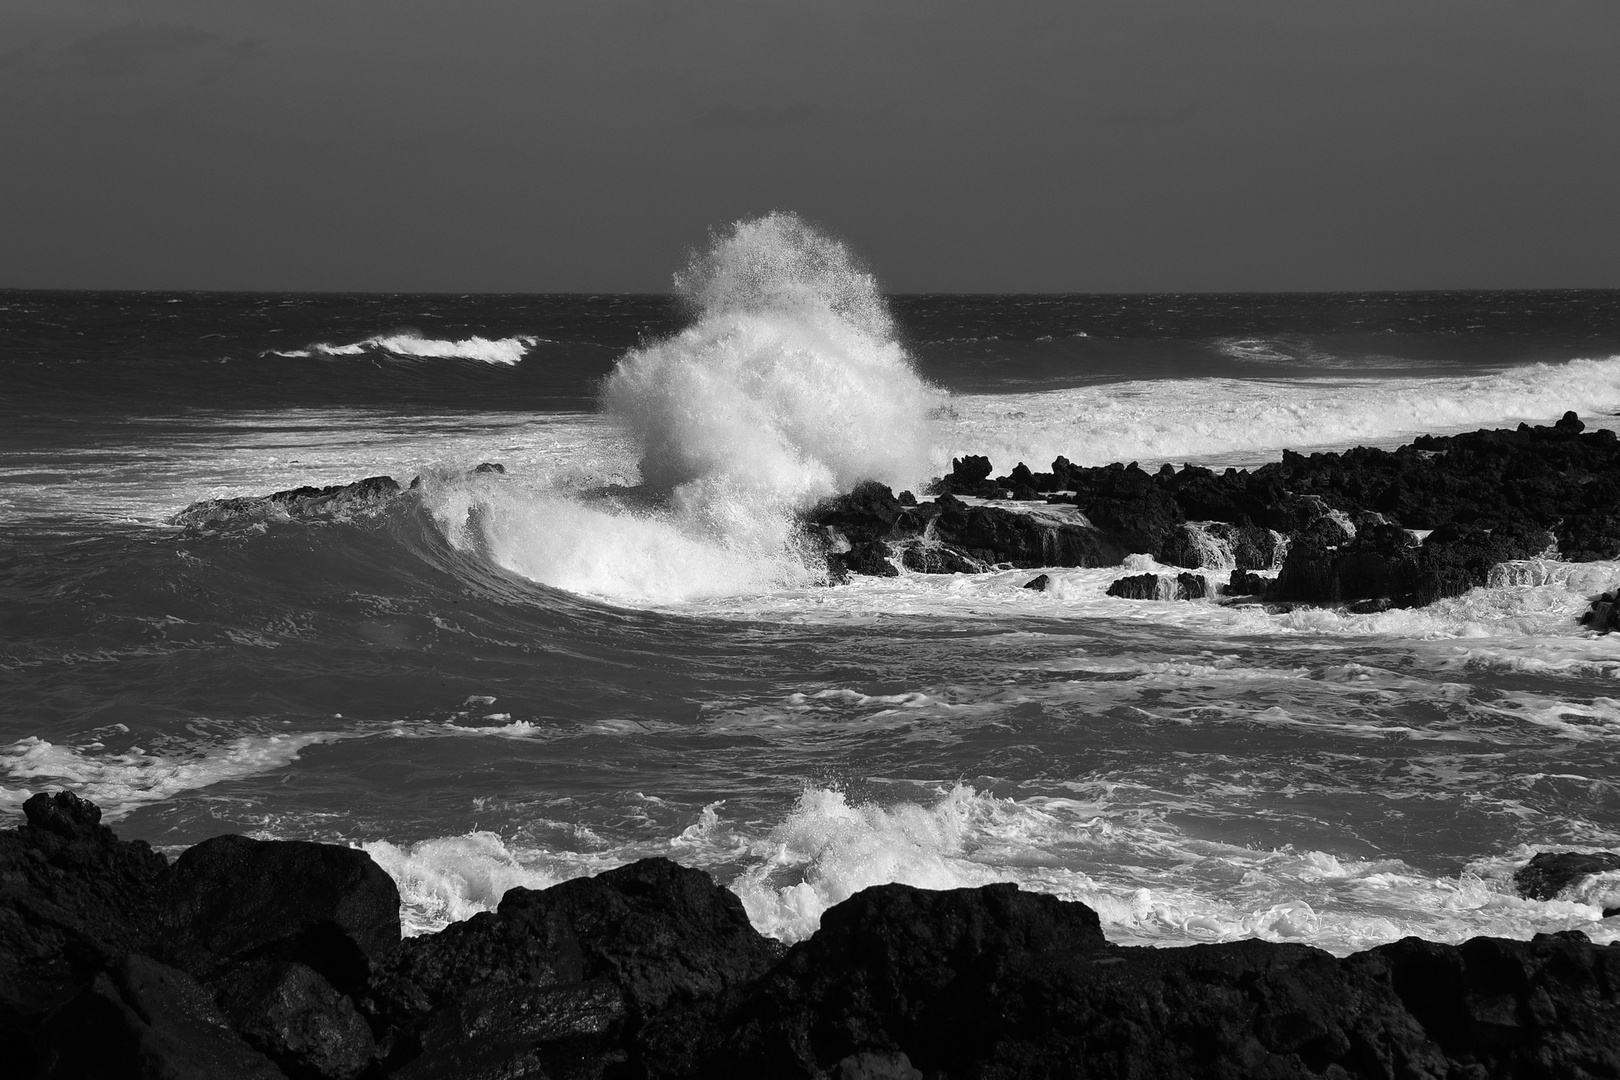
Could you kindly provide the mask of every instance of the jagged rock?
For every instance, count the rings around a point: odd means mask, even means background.
[[[252,1047],[275,1061],[288,1075],[350,1080],[360,1074],[377,1054],[371,1030],[349,997],[340,993],[314,969],[302,963],[260,959],[237,967],[216,981],[216,998],[234,1030],[243,1036]]]
[[[1479,938],[1456,948],[1409,939],[1340,960],[1312,947],[1245,941],[1167,949],[1117,947],[1104,942],[1090,909],[1002,886],[934,893],[887,885],[860,893],[824,914],[821,929],[722,1013],[708,1030],[676,1040],[656,1022],[649,1032],[646,1068],[652,1077],[704,1077],[874,1075],[1022,1077],[1319,1077],[1612,1076],[1620,1072],[1620,949],[1596,947],[1574,932],[1524,942]]]
[[[915,572],[932,574],[957,573],[981,573],[986,567],[962,552],[948,545],[915,541],[906,544],[901,550],[900,556],[902,565]]]
[[[375,1026],[390,1032],[385,1040],[392,1066],[414,1058],[408,1076],[471,1076],[476,1070],[522,1066],[530,1058],[555,1075],[555,1062],[573,1053],[600,1062],[618,1055],[620,1043],[656,1013],[695,1009],[751,982],[779,958],[780,948],[754,931],[738,898],[704,873],[661,859],[649,859],[590,878],[576,879],[545,890],[511,889],[496,910],[407,943],[375,982],[366,1006]]]
[[[689,1004],[754,979],[781,955],[778,946],[755,931],[737,895],[718,885],[707,873],[654,857],[589,878],[577,878],[541,891],[514,888],[505,895],[497,912],[505,919],[536,926],[559,917],[567,922],[580,946],[584,978],[605,977],[624,992],[632,1017],[642,1017],[673,1005]]]
[[[213,838],[186,850],[176,862],[165,894],[166,918],[176,943],[170,953],[175,963],[208,982],[238,963],[258,958],[305,963],[345,994],[364,984],[373,964],[389,958],[401,941],[398,889],[394,882],[363,850],[299,841],[261,841],[234,835]]]
[[[474,987],[439,1012],[418,1036],[422,1052],[391,1075],[408,1080],[456,1080],[533,1076],[538,1080],[596,1080],[607,1068],[624,1063],[628,1054],[616,1044],[616,1034],[625,1021],[623,998],[617,988],[603,978],[586,982],[540,988],[530,986]]]
[[[130,954],[96,976],[81,992],[53,1013],[43,1029],[39,1076],[50,1078],[127,1078],[143,1080],[284,1080],[284,1074],[233,1031],[219,1011],[208,991],[186,974],[140,954]]]
[[[824,500],[804,515],[809,523],[837,529],[852,542],[872,542],[888,537],[906,508],[893,494],[891,488],[875,481],[863,481],[847,493]]]
[[[507,471],[502,463],[482,462],[472,470],[475,473],[488,473],[505,474]]]
[[[984,489],[995,487],[987,481],[993,468],[988,457],[973,455],[953,459],[951,474],[934,482],[931,489],[935,495],[944,494],[969,495],[984,497],[994,497],[984,495]]]
[[[24,803],[25,826],[0,832],[0,1009],[19,1017],[36,1016],[80,992],[103,969],[132,951],[155,951],[161,926],[158,898],[169,873],[168,861],[142,841],[118,841],[109,828],[100,824],[100,810],[69,791],[51,795],[36,793]]]
[[[1144,573],[1118,579],[1109,585],[1105,595],[1124,599],[1143,600],[1158,599],[1160,579],[1158,574]]]
[[[970,506],[947,494],[936,500],[939,512],[932,522],[933,536],[985,565],[1004,564],[1020,568],[1103,566],[1118,564],[1128,552],[1115,541],[1098,530],[1075,522],[1054,521],[997,507]]]
[[[27,826],[0,836],[0,925],[6,944],[58,954],[1,953],[13,997],[0,1010],[8,1076],[231,1077],[595,1080],[753,1077],[939,1080],[949,1077],[1375,1077],[1620,1076],[1620,946],[1598,947],[1573,930],[1524,942],[1479,937],[1456,947],[1409,939],[1341,959],[1309,947],[1254,941],[1160,949],[1109,945],[1091,908],[1006,885],[936,892],[892,884],[867,890],[825,912],[819,932],[785,952],[753,930],[737,897],[701,872],[654,859],[544,890],[512,889],[494,911],[392,948],[389,929],[375,920],[369,859],[348,849],[226,838],[193,848],[172,867],[143,847],[117,841],[88,802],[64,795],[30,799]],[[1551,899],[1592,873],[1620,870],[1620,856],[1541,853],[1515,877],[1524,896]],[[346,989],[321,969],[340,971],[363,959],[362,985]],[[146,953],[147,943],[203,971],[203,981]],[[132,916],[112,910],[128,886]]]
[[[881,541],[859,542],[852,546],[851,550],[841,555],[829,557],[839,559],[843,567],[849,572],[868,576],[889,577],[898,576],[899,571],[890,558],[888,546]]]
[[[1042,574],[1023,584],[1022,588],[1037,591],[1046,591],[1049,589],[1051,582],[1050,576],[1046,574]]]
[[[172,517],[169,523],[199,529],[215,529],[276,519],[282,517],[297,519],[320,519],[360,511],[373,511],[389,503],[401,493],[400,485],[389,476],[374,476],[346,485],[320,487],[305,487],[275,492],[269,495],[203,500],[192,504]]]

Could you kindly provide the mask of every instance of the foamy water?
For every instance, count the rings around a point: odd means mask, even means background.
[[[1045,592],[1022,588],[1042,570],[866,579],[831,588],[792,523],[806,504],[869,477],[914,490],[964,452],[990,455],[999,473],[1022,461],[1254,464],[1280,455],[1580,414],[1590,426],[1614,425],[1620,369],[1596,299],[1560,322],[1557,297],[1512,295],[1447,302],[1504,326],[1491,355],[1516,349],[1518,308],[1547,362],[1452,363],[1464,333],[1415,300],[1368,298],[1345,318],[1388,308],[1390,327],[1358,324],[1359,344],[1277,327],[1279,309],[1323,325],[1314,299],[908,299],[930,331],[898,327],[873,275],[846,248],[788,214],[720,229],[678,274],[683,325],[646,299],[555,298],[540,300],[251,298],[130,299],[130,342],[169,326],[171,357],[93,357],[114,390],[77,415],[84,368],[53,369],[33,352],[1,464],[0,625],[0,803],[13,809],[33,790],[68,786],[97,801],[122,832],[172,849],[227,830],[361,845],[398,881],[413,934],[494,906],[508,887],[541,887],[655,854],[707,869],[737,893],[758,929],[791,942],[813,932],[826,909],[864,887],[894,880],[937,889],[1005,880],[1093,905],[1113,940],[1167,945],[1255,936],[1347,951],[1413,933],[1440,940],[1575,927],[1613,941],[1614,875],[1546,903],[1517,899],[1510,874],[1537,850],[1620,850],[1620,644],[1577,624],[1591,595],[1620,585],[1620,564],[1527,560],[1500,568],[1487,586],[1412,612],[1270,611],[1255,603],[1118,600],[1105,592],[1124,573],[1182,573],[1138,553],[1117,569],[1049,569]],[[162,524],[188,502],[383,474],[422,485],[384,514],[199,535]],[[1121,343],[1096,321],[1131,314],[1153,333]],[[1205,533],[1206,578],[1218,587],[1232,559]],[[1091,348],[1130,377],[1109,381],[1083,366]],[[416,313],[456,332],[396,332]],[[1587,359],[1545,342],[1602,340]],[[221,358],[221,326],[248,344]],[[288,371],[310,386],[276,399]],[[1198,336],[1172,342],[1183,311]],[[77,359],[78,332],[53,346]],[[560,341],[585,342],[563,366]]]

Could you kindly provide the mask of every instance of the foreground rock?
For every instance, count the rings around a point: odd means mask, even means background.
[[[1573,931],[1524,942],[1482,938],[1453,947],[1409,939],[1342,959],[1310,947],[1249,941],[1166,949],[1111,946],[1091,908],[1004,885],[938,892],[893,885],[869,889],[828,911],[817,934],[786,951],[753,930],[737,898],[702,873],[656,858],[544,890],[511,889],[495,911],[401,943],[394,887],[363,852],[324,845],[219,837],[191,849],[172,865],[143,844],[117,841],[92,805],[66,793],[29,799],[26,826],[0,834],[0,1034],[8,1077],[477,1078],[810,1078],[940,1080],[963,1077],[1620,1077],[1620,946],[1598,947]],[[1620,865],[1620,856],[1545,855],[1520,872],[1520,887],[1537,896]]]

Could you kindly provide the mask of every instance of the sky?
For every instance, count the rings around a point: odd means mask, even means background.
[[[1620,0],[984,0],[0,0],[0,287],[569,292],[659,291],[712,227],[774,209],[792,210],[849,242],[891,292],[1071,292],[1620,287]]]

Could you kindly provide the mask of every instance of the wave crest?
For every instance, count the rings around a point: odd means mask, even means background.
[[[495,339],[474,335],[458,340],[430,338],[409,330],[370,336],[359,342],[336,345],[318,342],[302,350],[271,350],[269,354],[291,358],[336,357],[382,354],[393,358],[416,359],[460,359],[512,367],[522,361],[529,349],[542,339],[531,334]]]
[[[430,497],[430,505],[455,542],[478,546],[503,567],[548,585],[626,600],[669,600],[744,593],[809,582],[826,572],[807,551],[795,512],[867,478],[909,487],[933,475],[933,413],[945,395],[921,379],[897,340],[876,281],[843,246],[790,214],[775,213],[716,232],[707,251],[694,255],[675,281],[696,311],[691,327],[623,355],[603,386],[602,409],[621,431],[626,450],[638,456],[642,498],[629,505],[552,486],[524,489],[509,484],[460,489],[453,498]]]

